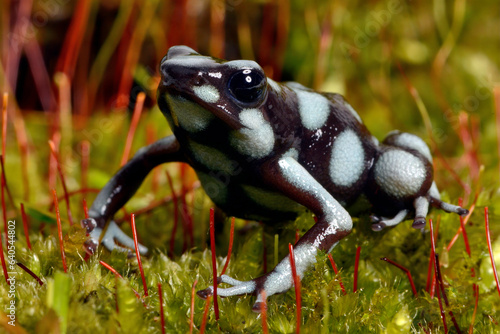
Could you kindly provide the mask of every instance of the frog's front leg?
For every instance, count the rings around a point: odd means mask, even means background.
[[[295,259],[298,277],[302,278],[310,266],[315,263],[318,250],[329,252],[337,242],[350,233],[352,229],[352,219],[348,213],[309,173],[291,154],[263,165],[262,175],[267,182],[271,184],[285,195],[311,210],[317,216],[317,223],[300,238],[294,248]],[[219,282],[231,284],[232,288],[218,289],[218,296],[231,296],[245,294],[257,294],[257,300],[253,307],[254,311],[258,312],[263,301],[261,291],[266,297],[279,293],[284,293],[293,286],[293,279],[288,255],[270,272],[253,280],[241,282],[224,275],[219,278]],[[210,287],[197,293],[200,297],[205,298],[213,293],[214,288]]]
[[[128,251],[128,249],[118,246],[116,241],[126,247],[134,249],[133,240],[123,232],[119,228],[113,220],[109,223],[104,236],[100,237],[106,224],[114,215],[134,194],[152,169],[162,163],[177,161],[184,161],[183,155],[180,152],[180,145],[173,135],[161,139],[150,145],[139,150],[133,158],[126,164],[113,176],[99,193],[93,203],[89,211],[89,219],[83,219],[81,223],[90,235],[90,239],[86,242],[85,247],[92,252],[96,250],[100,240],[106,248],[110,250],[117,249]],[[147,248],[140,244],[139,251],[143,254],[147,253]]]

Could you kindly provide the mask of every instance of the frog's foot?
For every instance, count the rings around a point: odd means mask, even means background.
[[[225,275],[217,277],[217,284],[226,283],[233,286],[229,288],[217,288],[217,296],[224,297],[239,296],[248,294],[252,294],[258,296],[252,307],[252,311],[259,313],[262,311],[262,307],[267,304],[266,301],[268,294],[271,295],[284,292],[290,288],[292,284],[285,284],[278,287],[276,282],[273,284],[267,281],[273,278],[272,273],[277,274],[274,270],[268,274],[249,281],[240,281]],[[204,290],[197,291],[198,296],[204,299],[214,294],[214,287],[210,286]],[[287,282],[291,275],[286,274]],[[286,285],[286,289],[282,289]]]
[[[90,238],[84,243],[85,250],[91,253],[95,253],[99,244],[99,240],[110,251],[115,249],[121,251],[131,254],[131,249],[135,248],[133,239],[123,232],[114,221],[110,222],[102,238],[101,236],[103,229],[97,226],[97,224],[93,218],[82,219],[81,223],[82,227],[86,228]],[[138,243],[139,253],[143,255],[147,254],[148,250],[144,245]]]
[[[263,288],[261,284],[258,283],[258,281],[264,281],[266,275],[254,280],[246,281],[240,281],[232,278],[226,275],[221,275],[217,280],[218,284],[222,283],[226,283],[232,286],[229,288],[217,288],[217,295],[222,297],[237,296],[247,294],[252,294],[257,295],[257,299],[252,308],[253,312],[260,312],[262,308],[262,305],[265,301],[261,292]],[[198,291],[197,295],[205,300],[208,297],[213,295],[213,285],[203,290]]]
[[[380,231],[387,227],[398,225],[400,223],[404,220],[408,213],[408,210],[404,209],[400,211],[392,218],[383,217],[375,215],[370,216],[370,218],[372,222],[372,230],[375,231]]]

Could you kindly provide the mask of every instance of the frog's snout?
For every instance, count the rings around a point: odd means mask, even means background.
[[[168,51],[166,57],[166,59],[164,58],[162,62],[166,60],[168,60],[175,58],[175,57],[193,55],[200,55],[196,51],[189,47],[183,45],[180,45],[176,46],[172,46]]]

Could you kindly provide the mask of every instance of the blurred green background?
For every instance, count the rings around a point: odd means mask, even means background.
[[[435,177],[445,199],[454,202],[461,196],[466,207],[477,205],[467,228],[473,252],[469,259],[461,237],[452,251],[444,250],[459,226],[458,218],[434,212],[429,217],[440,222],[438,246],[453,312],[463,332],[471,326],[482,332],[498,331],[500,300],[496,294],[484,233],[483,206],[490,206],[494,247],[500,259],[497,218],[499,167],[497,137],[500,106],[500,8],[498,1],[357,1],[131,0],[120,1],[6,0],[0,4],[1,55],[0,86],[8,101],[4,158],[7,189],[5,215],[17,221],[17,260],[32,269],[46,283],[41,288],[19,268],[17,321],[27,332],[52,332],[66,328],[68,332],[158,332],[159,324],[157,290],[142,303],[127,295],[132,287],[141,292],[142,288],[135,263],[120,254],[103,252],[100,258],[113,265],[126,279],[118,284],[95,257],[84,263],[80,244],[85,238],[77,228],[69,228],[64,198],[59,199],[70,269],[66,276],[54,275],[62,270],[50,189],[55,188],[60,196],[64,192],[47,140],[54,142],[65,177],[74,221],[83,217],[82,197],[90,204],[96,193],[119,167],[138,93],[146,93],[145,103],[129,156],[145,144],[171,133],[155,104],[159,62],[171,45],[185,44],[204,54],[226,59],[256,59],[269,77],[279,81],[297,81],[314,89],[342,93],[361,116],[371,132],[381,140],[393,128],[417,134],[429,144],[435,157]],[[370,232],[367,217],[360,217],[354,232],[332,252],[347,287],[352,285],[355,247],[362,245],[360,293],[342,295],[335,275],[322,257],[315,274],[304,278],[303,331],[342,332],[443,332],[436,298],[431,299],[425,291],[430,242],[428,232],[421,235],[405,224],[378,234]],[[188,332],[190,321],[190,292],[196,278],[201,289],[210,284],[210,261],[205,250],[209,201],[197,185],[192,171],[175,164],[157,169],[117,219],[127,222],[132,211],[138,213],[138,230],[142,242],[156,251],[146,260],[146,276],[150,290],[162,283],[166,302],[167,332]],[[229,271],[244,280],[262,273],[262,226],[236,223],[247,232],[238,234]],[[261,331],[260,318],[250,312],[252,297],[223,299],[221,319],[217,325],[210,310],[207,332]],[[293,291],[271,299],[268,316],[270,332],[294,332],[295,306]],[[178,210],[182,213],[172,260],[167,258],[174,211],[166,170],[173,176],[176,193],[181,193]],[[70,278],[69,310],[52,305],[53,293],[46,285],[66,284],[64,276]],[[313,223],[311,217],[302,217],[280,235],[279,254],[283,257],[296,229],[303,231]],[[377,259],[386,255],[412,270],[420,297],[414,300],[404,274]],[[20,202],[27,207],[33,248],[29,250],[21,227]],[[273,263],[274,231],[265,231],[269,268]],[[200,329],[204,302],[196,298],[195,331]],[[228,226],[217,241],[219,255],[227,252]],[[481,282],[478,313],[473,313],[475,298],[471,284]],[[130,302],[128,311],[115,312],[120,299]],[[186,236],[191,220],[195,227],[193,244]],[[7,303],[7,285],[2,282],[0,299]],[[470,266],[476,269],[476,278],[470,278]],[[448,327],[455,330],[448,318]]]

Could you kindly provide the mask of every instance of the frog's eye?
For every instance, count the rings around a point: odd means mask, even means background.
[[[266,81],[264,75],[258,71],[249,69],[244,69],[237,72],[232,75],[228,82],[228,88],[230,93],[236,100],[245,104],[252,103],[259,101],[263,94],[265,90],[266,84],[265,86]]]

